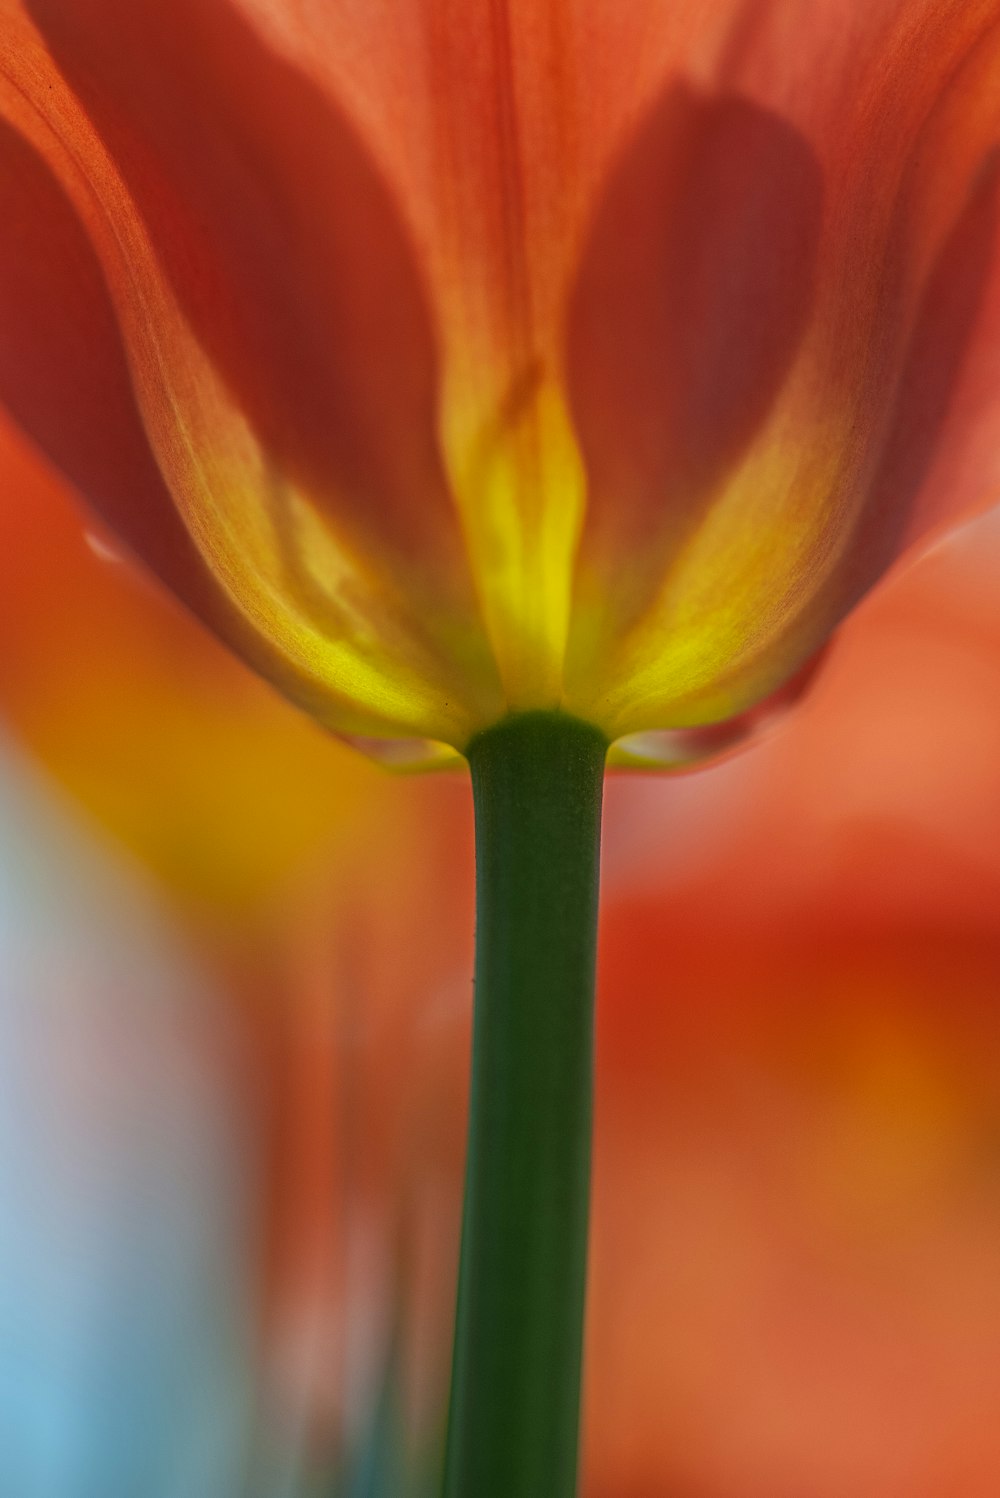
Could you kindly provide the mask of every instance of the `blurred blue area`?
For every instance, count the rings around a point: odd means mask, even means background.
[[[252,1484],[253,1368],[248,1270],[248,1156],[227,1059],[226,1011],[208,978],[172,929],[142,877],[94,839],[0,744],[0,1494],[10,1498],[237,1498],[257,1491]]]

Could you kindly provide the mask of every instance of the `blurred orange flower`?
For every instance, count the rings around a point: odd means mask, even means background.
[[[0,8],[0,200],[7,225],[0,262],[0,403],[113,528],[227,641],[327,724],[345,735],[435,741],[458,748],[508,710],[560,706],[616,738],[650,729],[695,727],[741,715],[792,677],[891,560],[926,531],[996,497],[997,179],[1000,13],[996,0],[716,0],[712,4],[423,0],[277,4],[256,0],[4,0]]]

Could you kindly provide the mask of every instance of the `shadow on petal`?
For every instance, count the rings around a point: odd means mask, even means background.
[[[805,329],[814,287],[822,204],[822,173],[808,144],[790,124],[741,97],[703,97],[685,85],[674,85],[661,99],[618,162],[592,227],[568,315],[568,370],[573,408],[588,473],[589,505],[581,565],[604,569],[618,557],[644,554],[627,604],[634,619],[719,485],[762,425],[783,383]]]
[[[173,504],[148,443],[133,391],[113,307],[92,247],[72,207],[45,163],[21,136],[0,119],[0,217],[7,228],[0,241],[0,402],[53,464],[65,474],[113,530],[201,617],[219,628],[227,610]]]
[[[134,391],[118,321],[96,252],[74,208],[45,162],[17,131],[0,118],[0,215],[9,231],[0,237],[0,403],[19,427],[84,498],[94,513],[192,612],[250,664],[323,720],[327,695],[283,657],[279,646],[263,636],[230,598],[203,559],[182,520],[152,452]]]
[[[266,45],[229,0],[171,0],[171,4],[124,4],[117,0],[34,0],[29,9],[71,86],[87,107],[149,230],[171,285],[202,345],[239,401],[274,462],[328,511],[353,540],[412,561],[414,555],[457,563],[461,551],[436,441],[437,365],[431,321],[414,256],[398,212],[373,161],[334,102]]]
[[[1000,155],[994,153],[984,164],[928,278],[914,323],[892,404],[893,413],[868,503],[844,564],[832,585],[844,614],[907,546],[932,526],[948,518],[947,513],[925,513],[922,490],[933,467],[970,348],[981,334],[979,315],[996,269],[1000,220]],[[947,496],[956,506],[967,505],[968,495],[960,490]]]

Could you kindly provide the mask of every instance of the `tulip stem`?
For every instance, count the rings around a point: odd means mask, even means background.
[[[510,717],[477,737],[468,748],[475,807],[477,862],[477,931],[474,1032],[465,1196],[444,1498],[574,1498],[576,1484],[593,1096],[593,1024],[601,803],[606,742],[598,730],[564,714],[535,712]]]

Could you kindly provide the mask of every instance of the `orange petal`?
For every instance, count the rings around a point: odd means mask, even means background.
[[[195,542],[282,685],[332,726],[355,733],[413,732],[463,742],[492,687],[437,459],[431,407],[435,376],[428,319],[408,246],[375,170],[336,111],[261,42],[230,5],[124,6],[108,4],[33,7],[76,98],[13,3],[2,16],[3,113],[43,156],[79,220],[96,265],[85,286],[73,267],[47,266],[67,322],[77,318],[76,300],[103,280],[155,460]]]
[[[989,498],[989,482],[928,493],[947,442],[976,443],[970,424],[956,434],[953,415],[980,347],[995,339],[997,252],[989,159],[1000,127],[997,5],[882,4],[862,19],[854,6],[832,2],[805,12],[780,4],[748,6],[730,52],[703,77],[702,90],[717,118],[744,117],[713,158],[672,92],[618,160],[584,257],[569,324],[569,370],[583,448],[595,486],[582,553],[566,701],[615,732],[652,726],[686,727],[729,718],[766,696],[816,650],[848,608],[934,516],[954,518]],[[979,360],[977,418],[996,427],[1000,383]],[[733,271],[718,246],[736,242],[743,248]]]
[[[788,376],[811,310],[822,209],[822,180],[817,160],[804,138],[783,119],[732,93],[704,97],[681,81],[667,88],[609,182],[588,242],[570,313],[568,358],[576,420],[583,439],[588,482],[588,507],[581,559],[583,570],[628,568],[629,589],[616,589],[609,603],[625,627],[647,607],[667,568],[765,421]]]
[[[434,434],[435,358],[431,328],[414,260],[385,187],[336,107],[264,45],[228,3],[123,4],[120,0],[31,0],[29,8],[61,70],[96,125],[147,227],[182,311],[277,463],[382,547],[416,548],[434,557],[456,541]]]
[[[91,501],[98,513],[193,609],[225,633],[227,611],[172,502],[146,438],[132,388],[112,306],[96,259],[77,216],[46,165],[22,136],[0,118],[0,216],[12,231],[0,236],[0,401],[19,425]]]

